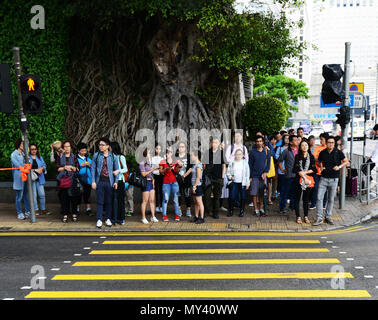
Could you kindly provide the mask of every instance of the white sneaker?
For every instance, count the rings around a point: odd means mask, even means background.
[[[254,203],[252,201],[249,205],[249,207],[254,207]]]
[[[150,221],[153,222],[159,222],[159,220],[155,217],[151,217]]]
[[[112,223],[110,219],[107,219],[105,222],[106,226],[111,227],[112,225]]]
[[[192,211],[188,210],[186,212],[186,216],[190,218],[191,216],[192,218],[191,212]]]
[[[149,224],[146,218],[145,218],[141,220],[143,224]]]
[[[102,222],[101,220],[98,220],[96,224],[97,227],[100,228],[101,228],[103,223]]]
[[[229,210],[227,209],[222,206],[220,209],[222,211],[228,212],[227,211]]]

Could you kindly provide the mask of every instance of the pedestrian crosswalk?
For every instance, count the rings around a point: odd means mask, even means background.
[[[276,236],[272,238],[263,235],[246,237],[236,233],[231,236],[213,235],[199,236],[195,235],[179,236],[172,235],[150,236],[124,236],[120,239],[100,239],[99,243],[81,256],[79,261],[72,261],[71,265],[60,270],[61,274],[54,275],[48,283],[49,289],[32,291],[24,298],[31,299],[142,299],[146,298],[159,299],[216,298],[227,299],[231,298],[248,299],[293,298],[297,299],[312,298],[370,298],[369,292],[360,288],[352,289],[354,276],[349,272],[340,272],[340,267],[335,271],[333,266],[342,264],[338,258],[333,256],[325,241],[310,239],[291,239]],[[332,287],[332,283],[342,280],[347,281],[351,288],[340,290]],[[313,286],[301,283],[303,279],[324,279],[325,282]]]

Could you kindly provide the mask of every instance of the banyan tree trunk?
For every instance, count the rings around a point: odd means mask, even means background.
[[[239,124],[238,114],[241,109],[237,74],[227,83],[220,81],[215,71],[191,59],[199,50],[197,39],[199,34],[195,24],[178,23],[169,25],[163,19],[154,19],[147,23],[141,19],[125,19],[114,24],[111,30],[103,31],[93,31],[93,27],[78,20],[73,23],[74,29],[86,30],[86,34],[78,40],[74,33],[71,40],[72,48],[70,79],[71,91],[68,101],[66,128],[66,136],[75,143],[82,141],[87,143],[91,149],[102,135],[119,142],[125,153],[133,152],[137,144],[135,137],[137,130],[144,128],[152,129],[156,132],[158,128],[158,121],[166,121],[167,130],[179,128],[187,132],[191,129],[237,128]],[[212,99],[205,99],[196,93],[204,91],[209,87],[213,88],[215,93]]]

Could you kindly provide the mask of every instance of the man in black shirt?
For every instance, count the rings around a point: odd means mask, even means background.
[[[328,191],[328,204],[327,204],[325,220],[324,221],[332,225],[334,224],[331,217],[338,184],[338,180],[340,175],[340,169],[348,164],[348,160],[342,152],[336,148],[335,143],[335,139],[332,135],[327,138],[327,148],[320,152],[317,162],[321,172],[321,176],[318,189],[317,202],[317,221],[312,225],[316,226],[323,223],[323,208],[322,203],[324,196],[325,192]]]
[[[213,208],[213,219],[218,219],[219,218],[218,214],[220,205],[220,197],[221,197],[224,180],[224,178],[226,171],[226,165],[224,161],[223,154],[219,147],[220,146],[220,142],[218,138],[214,137],[211,142],[211,148],[208,153],[203,162],[205,165],[205,169],[204,173],[210,178],[212,182],[211,186],[204,190],[204,200],[205,212],[210,212]],[[211,198],[211,193],[213,193],[213,198]]]

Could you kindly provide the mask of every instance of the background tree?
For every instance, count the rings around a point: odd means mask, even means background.
[[[298,81],[282,74],[272,75],[260,75],[258,74],[255,80],[254,95],[264,95],[277,98],[277,99],[281,100],[288,111],[287,116],[288,118],[292,116],[291,110],[298,111],[298,107],[288,102],[298,102],[300,98],[309,98],[309,89],[303,81]]]
[[[265,132],[267,134],[271,134],[275,132],[280,130],[284,125],[286,121],[288,112],[287,109],[282,101],[276,98],[268,96],[259,96],[261,97],[256,97],[247,101],[244,107],[242,112],[243,116],[242,120],[244,127],[247,131],[247,135],[251,140],[256,134],[256,132],[261,131]]]
[[[192,128],[236,128],[241,126],[241,106],[238,87],[238,75],[243,71],[251,73],[276,73],[288,66],[287,62],[298,56],[304,47],[291,38],[290,31],[294,26],[283,13],[279,15],[252,13],[237,14],[233,7],[234,0],[197,0],[193,1],[175,0],[111,0],[106,2],[98,0],[77,0],[68,7],[73,33],[70,39],[72,68],[69,72],[72,90],[68,100],[66,135],[75,141],[82,140],[90,144],[103,134],[117,140],[130,151],[135,147],[135,132],[142,127],[157,130],[158,121],[166,121],[168,129],[178,127],[185,130]],[[295,4],[299,1],[279,1],[284,5]],[[76,37],[76,29],[81,31],[80,38]]]

